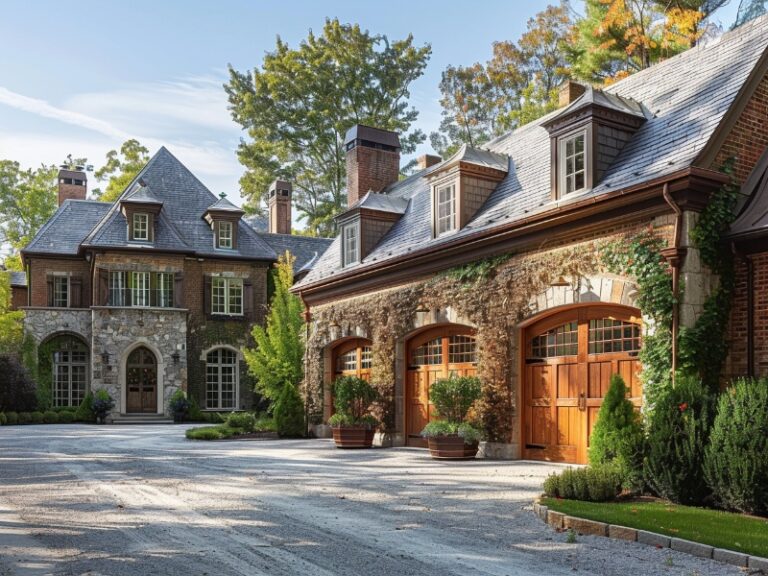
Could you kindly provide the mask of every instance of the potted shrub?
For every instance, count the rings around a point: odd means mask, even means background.
[[[440,419],[429,422],[420,435],[427,439],[431,457],[441,459],[471,459],[476,456],[482,433],[467,421],[468,412],[474,403],[481,396],[481,383],[478,378],[467,376],[453,376],[437,381],[430,386],[429,397]]]
[[[100,389],[95,393],[92,405],[92,409],[93,413],[96,417],[97,423],[103,424],[107,415],[114,407],[115,403],[114,401],[106,390]]]
[[[190,403],[184,391],[179,389],[174,392],[171,397],[169,403],[169,408],[172,414],[175,423],[182,423],[190,408]]]
[[[369,382],[358,377],[344,376],[337,379],[333,384],[335,413],[328,422],[332,429],[334,441],[338,448],[371,448],[373,441],[374,435],[378,422],[369,412],[372,404],[377,398],[377,394]]]

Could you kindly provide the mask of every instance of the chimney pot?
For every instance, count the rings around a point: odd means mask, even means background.
[[[442,157],[435,155],[426,154],[421,156],[417,159],[419,170],[423,170],[439,163],[442,162]]]
[[[280,234],[291,234],[292,224],[291,204],[292,192],[292,185],[290,182],[277,179],[269,186],[268,203],[269,212],[268,227],[268,232]]]
[[[570,80],[566,80],[561,85],[559,89],[559,107],[561,108],[570,104],[578,98],[585,92],[586,88],[584,85]]]
[[[369,191],[379,192],[399,179],[400,159],[400,147],[399,135],[395,132],[358,124],[348,130],[344,141],[346,156],[348,206],[352,206]]]
[[[61,168],[58,174],[58,205],[60,206],[68,199],[85,200],[87,193],[87,180],[86,173],[81,169],[77,169]]]

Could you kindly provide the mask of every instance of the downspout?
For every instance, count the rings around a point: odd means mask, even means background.
[[[299,295],[304,307],[305,335],[304,369],[305,401],[305,436],[309,437],[309,416],[308,399],[309,393],[308,380],[309,358],[308,349],[310,334],[311,311],[309,306],[304,298],[303,292],[300,292]]]
[[[747,335],[747,375],[752,379],[755,375],[755,364],[754,325],[754,265],[752,257],[741,253],[741,257],[746,264],[747,284],[747,319],[746,323]]]
[[[663,185],[663,196],[668,205],[672,208],[676,216],[675,220],[673,245],[672,248],[667,250],[665,255],[672,269],[672,286],[673,298],[672,321],[671,338],[672,336],[672,384],[674,388],[678,361],[679,306],[679,282],[681,258],[680,239],[682,228],[682,223],[683,213],[679,206],[670,195],[668,182]]]

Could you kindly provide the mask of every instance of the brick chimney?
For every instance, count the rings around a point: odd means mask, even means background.
[[[68,199],[85,200],[87,192],[87,178],[84,166],[76,166],[72,169],[63,164],[58,174],[58,205],[60,206]]]
[[[358,124],[349,129],[345,138],[348,206],[352,205],[365,195],[368,191],[380,192],[385,187],[399,180],[400,156],[400,147],[399,137],[396,132],[389,131]]]
[[[423,170],[439,163],[443,160],[440,156],[426,154],[418,157],[417,162],[419,170]]]
[[[583,85],[571,80],[566,80],[559,86],[559,107],[561,108],[570,104],[583,94],[587,88]]]
[[[269,186],[268,205],[269,211],[268,228],[268,232],[280,234],[291,234],[292,226],[291,204],[292,192],[292,183],[281,180],[276,180]]]

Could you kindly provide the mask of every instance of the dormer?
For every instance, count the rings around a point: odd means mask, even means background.
[[[213,236],[214,248],[220,250],[236,250],[238,245],[238,227],[240,219],[245,213],[242,209],[236,206],[227,200],[225,193],[221,193],[218,201],[208,207],[203,217],[210,226],[213,232]]]
[[[341,263],[343,267],[352,266],[362,261],[375,247],[405,212],[408,205],[408,200],[400,197],[392,197],[386,194],[372,192],[368,192],[365,196],[336,218],[339,227],[341,240]]]
[[[470,147],[465,144],[452,156],[443,162],[428,175],[431,191],[432,233],[435,238],[452,234],[463,228],[473,217],[508,172],[509,158],[505,155],[485,150]]]
[[[647,119],[641,104],[633,100],[569,81],[561,89],[561,102],[567,105],[560,112],[541,125],[549,132],[551,140],[551,178],[552,200],[558,200],[590,190],[596,186],[626,144]]]
[[[127,237],[129,242],[146,243],[154,243],[156,221],[164,203],[157,198],[143,180],[139,180],[134,186],[129,193],[120,199],[120,209],[127,222]]]

